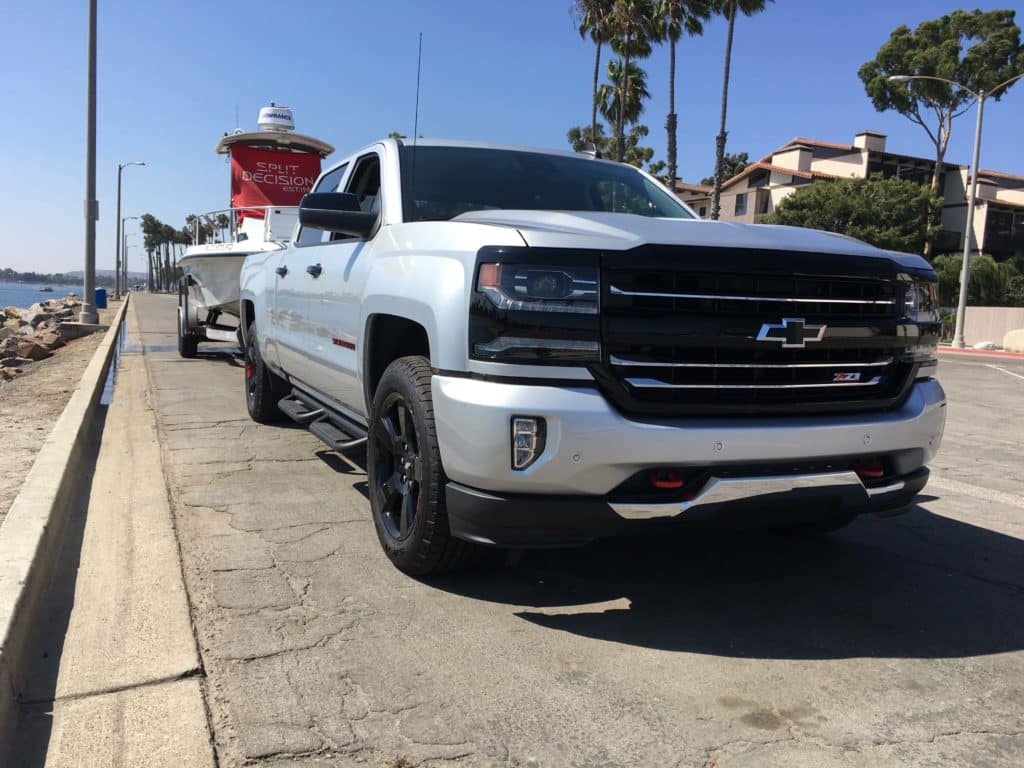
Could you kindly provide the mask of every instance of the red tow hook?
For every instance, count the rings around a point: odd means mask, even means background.
[[[652,470],[648,474],[649,481],[653,487],[664,490],[673,490],[682,488],[685,482],[682,476],[678,471],[669,469],[665,470]]]
[[[851,467],[862,480],[875,479],[884,477],[885,471],[881,461],[877,459],[856,460]]]

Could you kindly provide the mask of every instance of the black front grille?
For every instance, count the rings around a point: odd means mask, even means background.
[[[608,292],[614,306],[640,312],[663,313],[731,313],[767,315],[784,313],[824,317],[845,316],[881,318],[899,316],[902,292],[898,284],[892,281],[779,275],[743,275],[630,270],[616,270],[609,273]]]
[[[767,414],[850,411],[892,406],[902,397],[912,377],[914,365],[906,361],[907,327],[902,318],[902,287],[896,280],[745,274],[719,274],[617,267],[604,270],[602,297],[603,365],[594,371],[606,394],[625,412],[638,415]]]

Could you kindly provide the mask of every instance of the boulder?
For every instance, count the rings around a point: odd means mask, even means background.
[[[1008,332],[1004,337],[1002,346],[1006,351],[1019,353],[1024,352],[1024,329],[1016,329]]]
[[[3,327],[8,328],[16,332],[20,330],[23,327],[28,327],[28,324],[19,317],[15,318],[11,318],[4,321]]]
[[[2,316],[8,319],[14,318],[15,319],[20,319],[21,315],[21,309],[17,307],[11,306],[7,306],[0,312],[0,316]]]
[[[0,340],[0,357],[7,357],[14,356],[17,350],[18,344],[20,340],[21,336],[12,336],[7,338]]]
[[[26,322],[33,327],[37,326],[41,323],[52,318],[53,314],[43,311],[32,313],[22,317]]]
[[[62,347],[67,344],[61,337],[58,331],[54,330],[38,330],[28,338],[37,344],[49,350],[54,350]]]
[[[31,337],[23,337],[18,341],[17,352],[18,358],[26,358],[33,361],[42,360],[52,355],[51,351]]]
[[[20,368],[26,365],[31,364],[32,360],[18,357],[11,357],[0,360],[0,367],[11,368]]]

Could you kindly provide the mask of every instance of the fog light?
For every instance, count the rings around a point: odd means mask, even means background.
[[[534,463],[543,452],[545,447],[546,423],[543,418],[535,417],[513,417],[511,427],[512,466],[514,470],[524,470]]]

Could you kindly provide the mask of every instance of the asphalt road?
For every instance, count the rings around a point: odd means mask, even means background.
[[[896,519],[866,518],[819,542],[690,530],[656,540],[617,540],[578,549],[493,557],[471,572],[428,581],[415,581],[394,570],[379,549],[367,506],[364,468],[330,453],[302,428],[257,426],[245,416],[242,363],[223,346],[207,345],[199,360],[179,360],[175,350],[173,297],[140,295],[137,302],[167,475],[199,644],[220,765],[385,766],[431,765],[558,766],[1021,766],[1024,752],[1024,364],[987,360],[942,361],[940,374],[949,395],[949,424],[933,480],[913,512]]]

